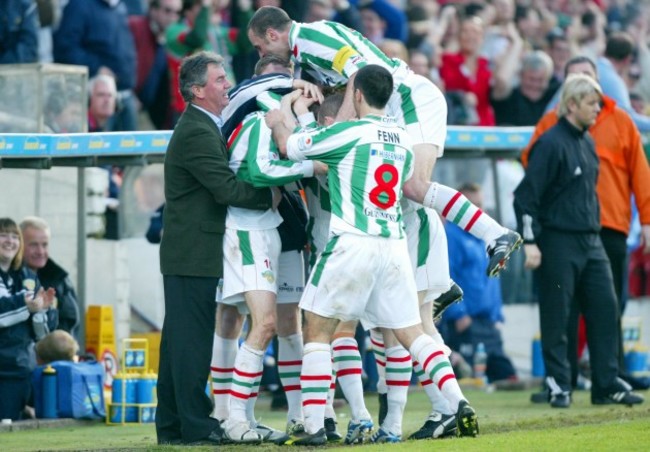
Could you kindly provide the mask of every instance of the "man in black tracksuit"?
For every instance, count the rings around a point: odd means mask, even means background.
[[[560,118],[557,124],[541,136],[532,149],[526,175],[516,190],[514,204],[519,230],[524,238],[527,268],[536,268],[539,285],[540,320],[542,337],[542,346],[551,406],[564,408],[570,405],[571,371],[567,356],[567,324],[572,303],[576,303],[585,318],[592,373],[592,388],[591,399],[594,404],[616,403],[631,404],[641,403],[643,398],[631,392],[631,387],[618,378],[617,324],[619,317],[611,270],[600,237],[599,205],[596,190],[599,162],[592,139],[587,131],[600,110],[601,92],[596,82],[583,75],[573,75],[566,81],[558,114]]]

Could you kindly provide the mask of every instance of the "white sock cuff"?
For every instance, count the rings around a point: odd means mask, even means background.
[[[337,338],[332,341],[332,346],[346,344],[357,346],[358,349],[358,344],[355,338],[353,337],[342,336]]]
[[[432,338],[424,334],[422,334],[415,339],[412,343],[409,349],[410,354],[413,358],[418,359],[419,355],[425,347],[433,342]],[[423,365],[424,367],[424,363],[420,363]]]
[[[429,187],[424,197],[422,204],[426,207],[433,209],[437,198],[438,190],[438,183],[432,182]]]
[[[258,357],[263,357],[265,352],[264,350],[257,350],[251,347],[248,344],[244,343],[241,345],[241,349],[251,353]]]
[[[314,352],[324,352],[331,353],[331,348],[329,344],[313,342],[312,342],[305,344],[303,350],[303,355]]]
[[[400,354],[404,356],[409,354],[409,353],[403,346],[399,345],[392,347],[386,349],[386,358],[390,355]]]
[[[214,333],[213,346],[216,350],[218,346],[221,349],[238,349],[238,339],[228,339],[220,337],[217,333]]]

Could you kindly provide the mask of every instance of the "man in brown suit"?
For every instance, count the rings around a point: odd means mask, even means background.
[[[222,431],[218,421],[210,417],[211,403],[205,391],[209,371],[216,310],[215,300],[218,281],[223,274],[223,238],[227,205],[253,209],[266,209],[277,206],[280,196],[269,189],[257,189],[236,179],[229,167],[225,140],[219,130],[220,114],[227,104],[230,85],[227,81],[221,56],[208,52],[200,52],[184,59],[180,72],[180,91],[188,105],[175,128],[167,150],[164,169],[166,202],[163,234],[160,251],[161,271],[163,275],[166,313],[163,325],[160,355],[156,425],[158,444],[171,444],[203,442],[220,444]]]

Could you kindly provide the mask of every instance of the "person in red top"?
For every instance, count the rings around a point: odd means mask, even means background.
[[[486,58],[479,56],[484,34],[484,27],[481,19],[477,17],[467,17],[462,20],[460,27],[460,51],[456,53],[443,53],[440,70],[440,76],[447,92],[458,91],[465,93],[465,101],[468,106],[475,108],[478,116],[478,125],[485,126],[495,126],[494,112],[490,104],[490,93],[492,78],[492,73],[489,67],[489,62]]]
[[[595,143],[596,151],[600,161],[600,168],[597,186],[597,193],[600,205],[601,238],[610,262],[621,315],[624,309],[623,288],[627,272],[627,252],[626,241],[630,229],[631,215],[631,198],[633,193],[638,208],[645,253],[650,253],[650,168],[643,149],[640,135],[632,119],[625,111],[618,107],[613,99],[603,95],[602,107],[596,121],[589,129]],[[527,166],[530,150],[540,135],[554,125],[558,119],[556,111],[549,111],[538,123],[528,146],[521,155],[522,165]],[[564,74],[582,73],[597,79],[595,63],[586,57],[580,56],[568,60]],[[650,385],[650,379],[638,379],[625,374],[619,375],[631,384],[634,389],[647,389]],[[619,352],[620,364],[623,364],[622,332],[619,321]]]

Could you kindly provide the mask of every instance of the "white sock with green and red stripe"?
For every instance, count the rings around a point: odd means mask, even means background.
[[[409,353],[403,346],[399,345],[386,350],[386,376],[388,411],[382,426],[383,429],[398,436],[402,435],[402,422],[404,409],[406,405],[408,393],[412,372],[412,361]]]
[[[238,350],[238,339],[224,339],[214,333],[211,367],[211,384],[214,403],[214,408],[211,416],[216,419],[223,420],[229,418],[230,394],[234,365]]]
[[[338,380],[342,390],[350,406],[353,420],[370,419],[370,415],[365,405],[363,394],[363,385],[361,377],[362,373],[362,364],[357,342],[353,337],[339,337],[332,342],[332,349],[334,368]]]
[[[252,424],[250,425],[255,425],[257,421],[256,420],[254,412],[255,406],[259,393],[259,389],[261,382],[263,371],[264,362],[263,364],[264,356],[257,370],[259,377],[256,377],[253,387],[251,389],[251,393],[246,403],[246,416],[247,420]]]
[[[456,379],[452,366],[444,352],[433,340],[429,335],[422,334],[412,342],[410,349],[411,354],[422,366],[427,374],[449,402],[450,406],[454,413],[457,411],[459,402],[465,399]]]
[[[302,402],[300,382],[300,375],[302,364],[303,349],[302,334],[294,334],[286,337],[278,337],[278,373],[287,399],[288,405],[287,420],[302,419]]]
[[[262,371],[264,351],[253,349],[245,343],[240,347],[235,361],[231,388],[230,413],[229,420],[238,421],[248,421],[247,410],[247,404],[249,399],[258,385],[262,375]]]
[[[302,402],[305,424],[305,431],[310,434],[314,434],[324,427],[325,406],[332,379],[331,349],[329,344],[311,342],[304,345],[303,362],[300,379],[302,398]]]
[[[385,371],[386,363],[385,348],[382,333],[378,330],[372,328],[370,331],[370,337],[373,353],[374,355],[378,373],[377,392],[380,394],[387,394]]]
[[[422,204],[437,211],[442,217],[458,226],[476,237],[480,238],[488,245],[492,243],[495,239],[507,232],[507,230],[471,202],[459,191],[444,185],[433,182],[426,194]]]
[[[334,366],[332,363],[332,380],[331,378],[330,388],[328,392],[326,405],[325,410],[325,418],[331,418],[336,419],[337,417],[333,405],[335,397],[336,387],[336,371],[334,370]]]
[[[441,393],[438,388],[424,371],[418,361],[414,359],[413,362],[413,369],[418,377],[419,381],[428,397],[432,406],[432,410],[444,414],[453,414],[448,401]]]

